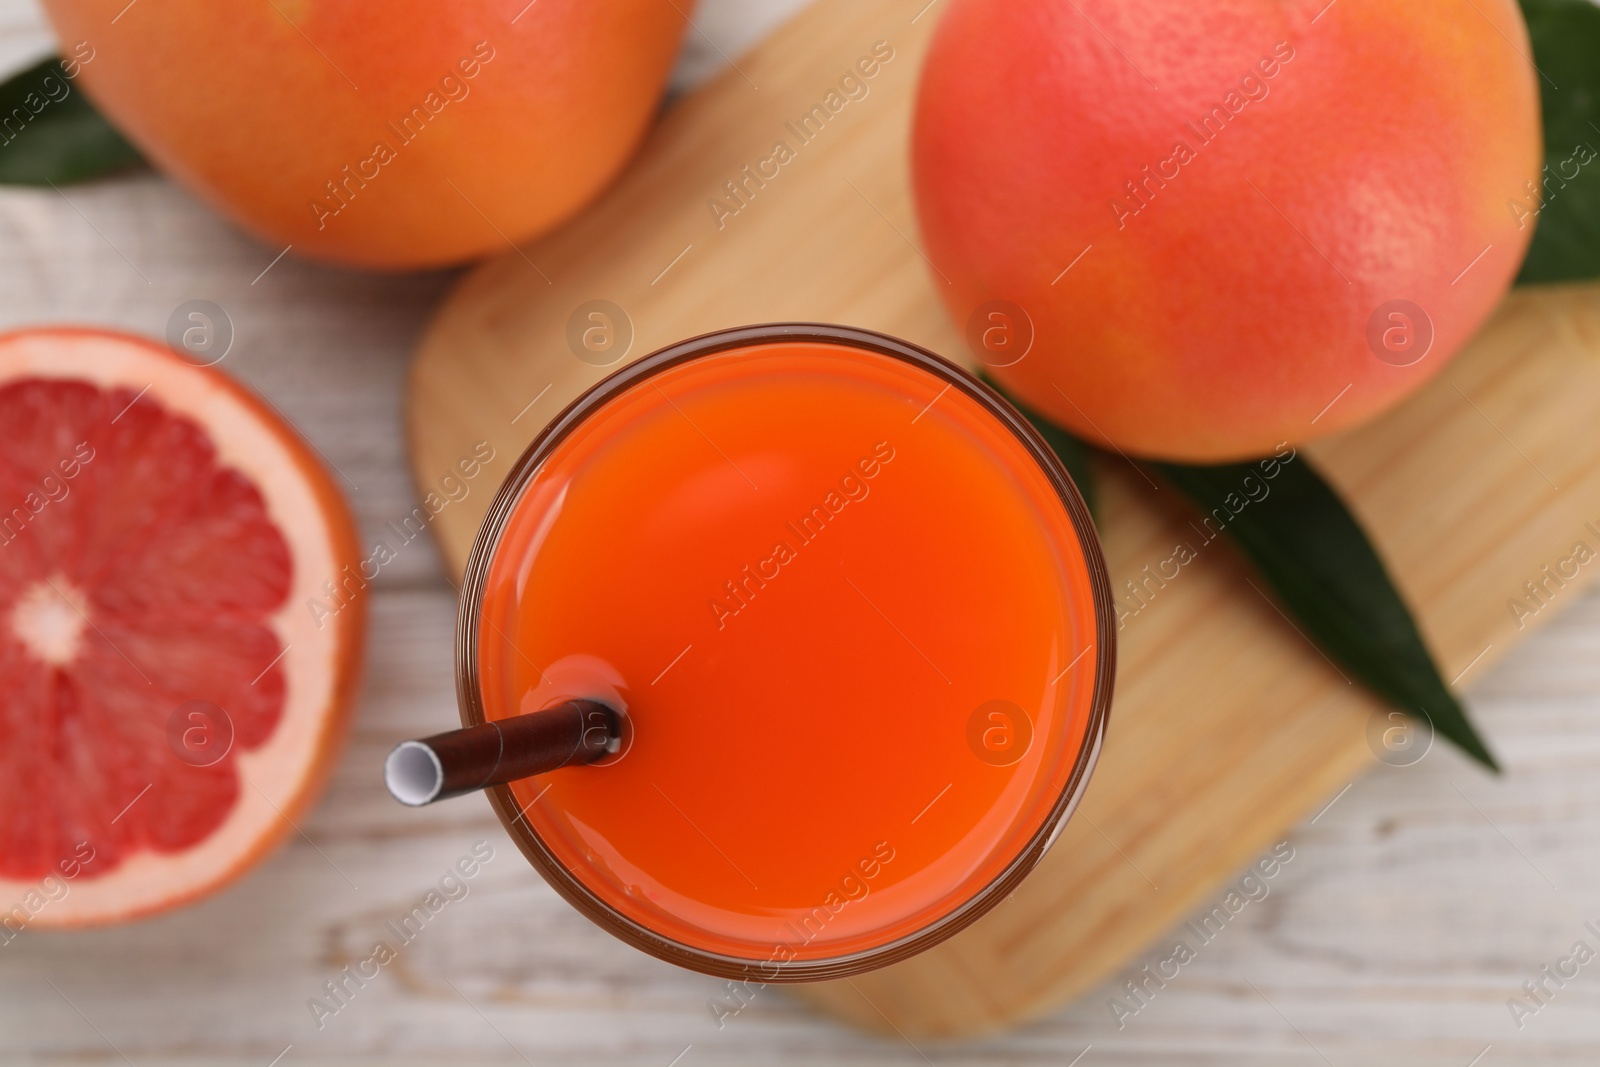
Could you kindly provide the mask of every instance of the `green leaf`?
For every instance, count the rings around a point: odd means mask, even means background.
[[[1442,678],[1409,611],[1365,532],[1338,496],[1303,456],[1289,459],[1204,467],[1165,463],[1149,463],[1200,509],[1209,528],[1219,527],[1234,539],[1301,630],[1333,663],[1403,711],[1424,714],[1434,729],[1490,769],[1500,768]]]
[[[69,79],[59,59],[49,57],[0,84],[0,183],[25,185],[68,184],[124,170],[142,162],[139,153],[93,108],[84,92]]]
[[[1260,574],[1294,624],[1342,674],[1348,672],[1376,694],[1407,713],[1423,715],[1434,729],[1492,771],[1500,768],[1437,669],[1410,612],[1376,550],[1353,514],[1303,456],[1281,454],[1254,462],[1207,466],[1146,461],[1145,465],[1161,475],[1200,510],[1205,530],[1227,534]],[[1030,421],[1057,453],[1092,506],[1090,457],[1098,450],[1021,404],[985,374],[979,376]]]
[[[1538,213],[1533,240],[1517,281],[1523,283],[1586,279],[1600,275],[1600,7],[1588,0],[1522,0],[1541,90],[1545,148],[1544,207]],[[1519,197],[1522,211],[1532,213],[1537,205],[1531,192]]]
[[[1082,495],[1091,515],[1095,516],[1096,500],[1094,489],[1092,461],[1093,449],[1083,441],[1052,423],[1020,402],[985,373],[980,372],[978,377],[1021,413],[1042,436],[1061,461]]]
[[[1397,708],[1424,716],[1435,730],[1493,771],[1500,768],[1442,678],[1401,595],[1357,519],[1303,456],[1281,454],[1254,462],[1206,466],[1146,461],[1144,465],[1160,474],[1199,509],[1205,530],[1226,533],[1254,566],[1296,626],[1335,665]],[[1023,405],[984,373],[979,376],[1030,421],[1059,456],[1092,507],[1090,459],[1097,449]]]

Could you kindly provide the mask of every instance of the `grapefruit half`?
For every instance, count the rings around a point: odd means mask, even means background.
[[[365,606],[360,596],[329,596],[359,564],[358,542],[347,506],[310,447],[266,404],[221,372],[191,364],[158,342],[85,329],[38,329],[0,335],[0,941],[27,929],[102,924],[151,915],[213,892],[246,870],[295,828],[327,777],[341,744],[358,682]]]

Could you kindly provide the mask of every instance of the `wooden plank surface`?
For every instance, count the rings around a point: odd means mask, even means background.
[[[674,108],[627,176],[584,217],[557,234],[475,270],[451,296],[425,336],[412,374],[409,420],[416,476],[425,485],[484,437],[514,457],[548,418],[605,373],[570,348],[568,322],[589,300],[607,299],[630,319],[633,358],[680,338],[731,324],[788,319],[834,321],[883,329],[959,358],[964,352],[937,300],[938,278],[917,248],[905,167],[909,107],[930,19],[920,0],[822,0],[715,81]],[[1372,760],[1367,726],[1384,712],[1313,648],[1250,581],[1227,548],[1206,542],[1180,504],[1125,466],[1113,463],[1101,519],[1116,588],[1188,545],[1200,557],[1143,601],[1125,595],[1118,696],[1104,756],[1080,812],[1037,873],[1002,907],[955,939],[919,957],[852,981],[806,987],[797,994],[861,1025],[916,1035],[956,1036],[1004,1027],[1055,1007],[1117,970]],[[1449,677],[1490,664],[1528,632],[1505,606],[1524,581],[1567,555],[1589,520],[1600,520],[1600,439],[1588,431],[1600,418],[1600,306],[1593,288],[1516,295],[1468,353],[1400,412],[1357,434],[1309,450],[1351,497],[1391,561]],[[884,58],[867,93],[803,136],[795,123],[861,56]],[[437,525],[448,559],[460,566],[486,497],[442,513]],[[771,156],[780,141],[796,154],[758,185],[746,165]]]
[[[451,719],[453,595],[431,543],[419,539],[376,582],[367,689],[350,746],[325,799],[287,846],[225,895],[155,922],[78,934],[29,935],[0,950],[0,1063],[261,1067],[305,1065],[578,1064],[695,1067],[744,1064],[903,1065],[1102,1065],[1466,1064],[1489,1047],[1480,1064],[1593,1064],[1600,1055],[1600,979],[1588,969],[1518,1031],[1504,1002],[1568,950],[1599,911],[1600,829],[1600,594],[1572,591],[1548,626],[1491,669],[1480,663],[1463,679],[1473,710],[1510,769],[1492,782],[1443,750],[1406,769],[1377,768],[1362,777],[1324,814],[1290,833],[1296,857],[1272,883],[1270,897],[1246,910],[1141,1012],[1118,1030],[1105,1005],[1134,966],[1047,1017],[998,1037],[952,1045],[884,1039],[841,1026],[784,994],[764,995],[719,1031],[706,1005],[720,984],[630,951],[579,918],[530,871],[499,851],[477,887],[320,1032],[304,1003],[479,838],[501,842],[487,805],[464,801],[420,814],[389,803],[375,783],[387,747]],[[281,407],[356,486],[350,497],[369,539],[417,505],[404,454],[400,414],[406,367],[424,317],[450,278],[362,278],[285,259],[252,286],[277,251],[252,244],[162,179],[144,178],[67,190],[71,203],[48,191],[0,190],[0,325],[85,320],[159,335],[172,308],[193,297],[220,302],[239,326],[239,347],[222,363]],[[14,67],[50,47],[31,1],[0,0],[0,60]],[[697,21],[728,54],[764,5],[752,0],[704,0]],[[720,61],[712,45],[693,38],[700,61]]]

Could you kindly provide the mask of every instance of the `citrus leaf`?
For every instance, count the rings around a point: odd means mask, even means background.
[[[1093,518],[1095,514],[1096,500],[1094,490],[1091,447],[1078,438],[1052,423],[1020,402],[986,374],[980,373],[979,378],[1021,413],[1040,434],[1061,461],[1082,495]]]
[[[41,185],[78,182],[127,169],[142,162],[139,154],[94,108],[84,93],[72,83],[59,59],[53,57],[40,62],[0,84],[0,184]]]
[[[1533,189],[1509,199],[1507,207],[1516,218],[1536,227],[1529,251],[1518,278],[1519,283],[1552,282],[1600,276],[1600,7],[1590,0],[1522,0],[1541,92],[1544,136],[1543,209]]]
[[[1145,461],[1144,466],[1158,473],[1200,510],[1204,526],[1227,534],[1257,570],[1294,624],[1337,668],[1401,710],[1424,716],[1435,730],[1492,771],[1499,766],[1443,680],[1405,602],[1364,530],[1337,494],[1303,456],[1280,454],[1253,462],[1207,466]],[[986,375],[979,376],[1035,426],[1061,459],[1091,504],[1091,457],[1097,449],[1027,408]]]
[[[1231,536],[1305,635],[1339,668],[1403,711],[1424,715],[1435,730],[1492,771],[1499,766],[1443,680],[1408,609],[1382,561],[1360,525],[1336,493],[1302,456],[1276,463],[1276,473],[1267,477],[1261,470],[1266,461],[1205,467],[1153,462],[1148,464],[1195,504],[1207,520]]]

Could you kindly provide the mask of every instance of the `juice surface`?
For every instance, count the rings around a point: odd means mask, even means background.
[[[1088,566],[1067,510],[1027,449],[983,407],[930,372],[888,356],[835,344],[783,341],[702,357],[663,371],[608,402],[558,445],[523,492],[489,564],[478,660],[488,718],[534,711],[570,697],[590,697],[624,708],[633,736],[615,763],[557,771],[511,787],[529,825],[583,884],[622,914],[666,938],[743,959],[829,959],[884,946],[947,916],[995,880],[1027,846],[1060,798],[1088,734],[1096,667],[1096,623]]]

